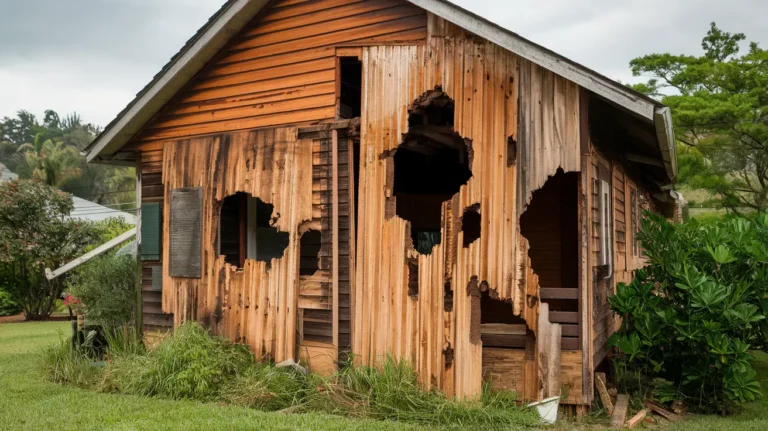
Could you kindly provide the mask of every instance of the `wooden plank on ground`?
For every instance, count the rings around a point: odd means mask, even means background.
[[[647,414],[647,410],[646,409],[642,409],[629,420],[626,424],[627,428],[633,428],[645,418]]]
[[[626,394],[619,394],[614,408],[612,413],[612,417],[611,422],[613,427],[622,427],[625,422],[628,408],[629,404],[629,396]]]
[[[606,386],[606,377],[604,373],[595,373],[595,386],[599,394],[602,403],[608,414],[612,414],[614,407]]]
[[[660,406],[654,403],[650,402],[646,402],[646,407],[647,407],[657,414],[672,422],[680,421],[681,417],[680,416],[667,410]]]

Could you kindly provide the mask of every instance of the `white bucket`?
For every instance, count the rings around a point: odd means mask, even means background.
[[[528,407],[535,407],[540,416],[543,423],[550,424],[556,423],[559,406],[560,396],[556,396],[529,404]]]

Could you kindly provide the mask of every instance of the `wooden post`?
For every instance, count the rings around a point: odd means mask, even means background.
[[[332,343],[338,350],[339,344],[339,244],[339,202],[338,181],[339,177],[338,170],[338,130],[333,130],[332,133],[332,231]]]
[[[137,269],[138,275],[136,283],[136,313],[135,320],[137,336],[141,338],[143,327],[143,306],[142,293],[143,263],[141,255],[141,250],[142,238],[141,234],[142,214],[142,180],[141,176],[142,164],[142,154],[138,151],[136,159],[135,171],[136,177],[136,188],[135,192],[136,204],[136,210],[135,221],[136,231],[135,240],[137,245],[136,250]]]
[[[615,406],[613,410],[611,422],[613,427],[619,428],[623,426],[626,419],[627,412],[629,405],[629,396],[626,394],[619,394],[617,397],[617,401]]]
[[[593,330],[592,307],[593,288],[592,273],[592,230],[591,216],[592,196],[590,190],[590,183],[592,166],[590,157],[591,147],[589,128],[589,92],[581,88],[579,96],[579,107],[581,160],[579,210],[580,265],[579,270],[580,290],[579,301],[582,360],[582,374],[583,404],[590,405],[594,397],[593,382]]]

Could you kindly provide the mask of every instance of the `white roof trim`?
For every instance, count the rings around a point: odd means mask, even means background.
[[[126,143],[188,82],[199,72],[212,57],[260,11],[268,4],[270,0],[236,0],[214,21],[208,27],[191,46],[184,50],[160,76],[142,93],[128,107],[97,139],[90,147],[87,154],[87,162],[94,161],[102,151],[112,154]]]

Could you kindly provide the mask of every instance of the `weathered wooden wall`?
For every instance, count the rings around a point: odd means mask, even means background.
[[[174,98],[134,141],[134,147],[152,147],[151,141],[170,140],[221,132],[330,120],[336,116],[336,48],[343,46],[363,46],[393,43],[424,43],[426,36],[426,12],[404,0],[318,0],[308,1],[278,0],[250,23],[187,87]]]
[[[537,331],[537,295],[526,296],[527,241],[518,236],[518,219],[532,193],[560,168],[569,171],[580,170],[579,114],[578,87],[490,43],[480,40],[441,20],[430,16],[430,35],[427,46],[372,47],[363,49],[364,92],[361,140],[359,239],[357,265],[356,316],[353,349],[363,363],[373,363],[388,354],[414,362],[424,383],[461,397],[471,397],[481,393],[483,344],[470,336],[472,323],[479,323],[479,285],[492,291],[502,299],[512,300],[514,313],[525,317],[531,330]],[[472,141],[472,177],[450,201],[443,203],[442,242],[428,255],[417,255],[410,246],[407,222],[395,216],[387,217],[384,211],[393,186],[388,181],[392,152],[408,128],[407,111],[415,99],[438,86],[455,101],[454,129],[459,135]],[[478,203],[482,219],[480,239],[464,249],[459,220],[465,209]],[[418,258],[418,300],[408,296],[409,268],[405,259],[412,256]],[[443,306],[446,285],[453,290],[453,309],[446,312]],[[518,122],[526,125],[518,131]]]
[[[144,292],[145,328],[161,327],[171,313],[175,324],[194,319],[206,323],[215,333],[250,345],[256,355],[280,360],[300,357],[321,359],[323,372],[333,369],[339,347],[350,346],[360,362],[373,365],[387,354],[413,362],[424,384],[463,398],[479,395],[484,378],[499,381],[499,387],[511,387],[509,372],[521,379],[513,384],[529,400],[568,388],[567,403],[588,404],[592,377],[583,371],[601,360],[612,321],[604,299],[613,290],[609,282],[593,288],[593,274],[578,274],[590,300],[579,299],[579,319],[562,326],[541,306],[539,278],[529,259],[529,241],[520,234],[519,220],[537,191],[559,170],[582,173],[582,193],[589,195],[598,156],[585,141],[579,86],[401,0],[278,0],[252,23],[175,98],[129,146],[142,152],[143,200],[163,201],[164,238],[161,261],[144,266],[163,265],[163,293]],[[408,127],[408,107],[420,96],[438,87],[455,102],[454,131],[471,142],[472,177],[442,208],[442,242],[428,255],[419,255],[412,249],[408,223],[385,210],[392,202],[393,155]],[[226,264],[216,249],[219,202],[235,192],[245,192],[275,205],[276,226],[291,236],[284,256],[269,263],[247,260],[242,271]],[[333,213],[330,139],[298,139],[297,126],[336,119],[337,49],[361,47],[364,74],[359,165],[359,214],[355,216],[353,158],[349,140],[338,141],[338,214]],[[203,187],[203,277],[195,280],[168,276],[169,192],[182,187]],[[512,304],[513,313],[524,318],[535,344],[512,352],[483,347],[478,335],[481,292],[485,290]],[[622,245],[615,246],[615,279],[625,280],[643,261],[632,254],[627,233],[628,198],[633,182],[617,168],[612,171],[615,205],[612,224],[623,227]],[[313,276],[298,277],[301,233],[309,229],[321,230],[320,270]],[[598,261],[600,243],[594,226],[596,211],[584,223],[581,273]],[[334,337],[331,288],[333,225],[338,221],[338,347],[331,344]],[[481,237],[464,248],[460,222],[465,209],[476,205],[481,216]],[[560,333],[574,338],[583,350],[561,351]],[[409,294],[409,280],[416,279],[417,295]],[[595,323],[585,334],[578,325]],[[580,204],[589,211],[594,198]]]
[[[164,244],[169,244],[169,202],[171,190],[188,187],[203,187],[203,277],[199,279],[169,277],[168,264],[169,247],[164,247],[163,311],[174,314],[176,324],[191,320],[200,320],[215,333],[238,342],[247,343],[258,357],[268,356],[278,361],[296,357],[296,338],[299,253],[299,224],[312,220],[312,201],[305,196],[312,188],[312,144],[298,141],[295,128],[279,128],[225,134],[165,144],[163,179],[165,190]],[[224,198],[237,192],[244,192],[274,205],[275,227],[290,234],[289,244],[282,258],[266,262],[247,260],[240,271],[226,263],[216,249],[220,205]]]

